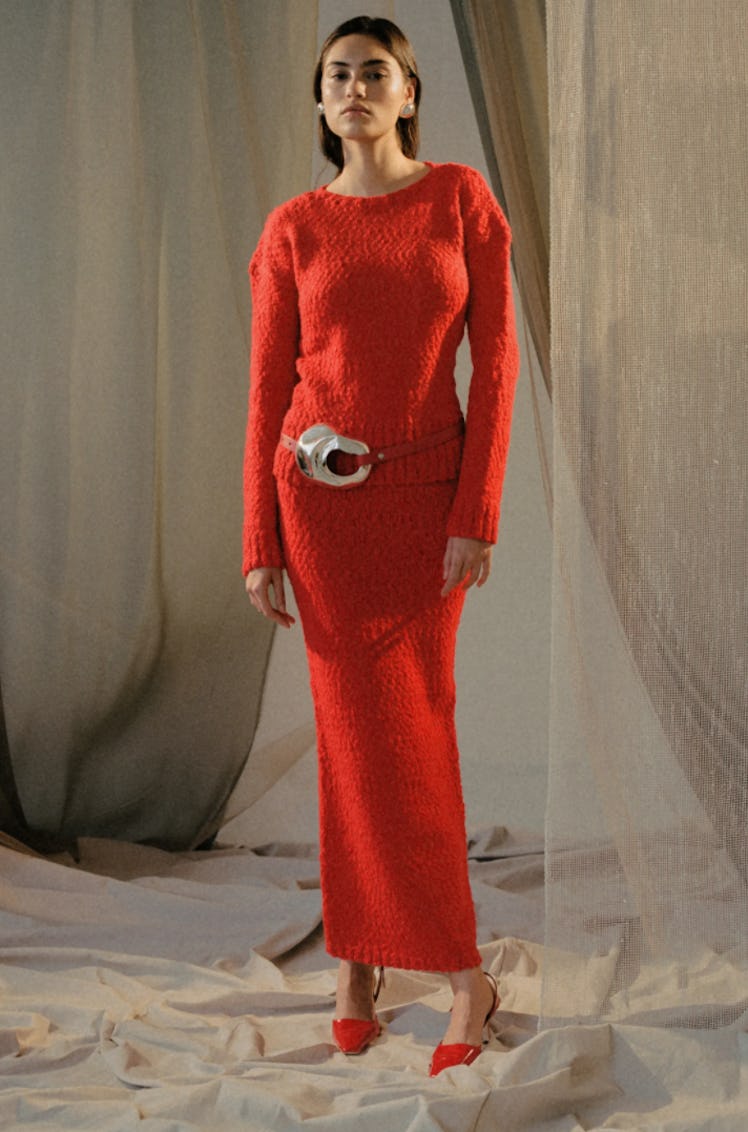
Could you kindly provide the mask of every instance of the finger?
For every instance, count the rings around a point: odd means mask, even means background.
[[[282,572],[274,570],[270,573],[266,572],[250,573],[247,578],[246,587],[247,592],[254,607],[264,616],[285,628],[289,628],[295,623],[295,619],[287,613],[285,606],[285,595],[283,591]],[[277,608],[270,599],[270,589],[272,585]]]
[[[286,628],[290,628],[295,622],[294,617],[287,612],[285,595],[282,571],[279,570],[273,574],[272,585],[275,601],[275,605],[272,609],[271,618]]]
[[[487,553],[482,562],[480,576],[477,582],[477,586],[480,588],[487,582],[491,572],[491,555]]]
[[[249,591],[251,600],[256,609],[266,617],[270,617],[273,611],[269,596],[269,581],[263,580]]]
[[[464,577],[467,568],[465,562],[457,555],[452,555],[450,559],[449,568],[445,579],[445,583],[441,593],[444,597],[461,582]]]
[[[467,590],[473,586],[478,580],[480,573],[480,562],[468,563],[466,569],[462,582],[462,586],[464,590]]]
[[[267,615],[270,619],[284,628],[289,629],[295,624],[295,619],[289,614],[275,609],[271,609],[271,613]]]
[[[278,611],[284,614],[288,613],[287,612],[282,571],[278,571],[273,573],[272,583],[275,599],[275,606]]]
[[[456,558],[451,542],[448,542],[444,558],[443,573],[443,578],[444,584],[441,592],[443,596],[447,594],[455,584],[455,576],[457,567]]]
[[[451,587],[449,581],[451,576],[452,570],[453,554],[451,541],[448,540],[443,561],[442,576],[444,585],[441,591],[442,596],[446,595]]]
[[[266,596],[253,603],[260,613],[268,619],[276,623],[285,628],[289,628],[295,623],[295,619],[288,613],[274,607]]]
[[[490,573],[490,553],[485,549],[478,559],[473,560],[470,567],[470,575],[464,584],[466,589],[473,585],[480,587],[484,585]]]
[[[451,540],[448,539],[443,560],[442,571],[442,577],[445,582],[450,572],[453,553]]]
[[[465,589],[469,589],[472,585],[476,585],[480,588],[487,581],[491,571],[491,547],[486,547],[480,552],[479,557],[472,560],[469,564],[469,572],[463,584]]]

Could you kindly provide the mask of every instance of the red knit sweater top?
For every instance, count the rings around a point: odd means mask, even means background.
[[[244,569],[285,564],[279,536],[275,476],[299,476],[292,453],[278,444],[282,432],[295,438],[312,425],[325,422],[343,435],[365,441],[373,449],[415,440],[453,425],[461,416],[454,378],[456,352],[467,325],[473,367],[463,437],[374,466],[365,488],[374,483],[422,483],[455,478],[459,480],[446,534],[495,541],[519,358],[514,321],[510,269],[510,233],[506,219],[481,174],[463,165],[427,163],[430,170],[418,181],[398,191],[371,197],[347,197],[320,188],[292,199],[270,213],[249,268],[253,299],[249,413],[244,468]]]

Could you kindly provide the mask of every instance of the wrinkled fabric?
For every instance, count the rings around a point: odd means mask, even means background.
[[[470,865],[483,965],[498,974],[503,1005],[492,1022],[490,1042],[474,1064],[428,1078],[429,1055],[444,1031],[451,996],[443,976],[388,970],[378,1008],[385,1034],[360,1058],[345,1058],[330,1041],[336,976],[321,939],[317,857],[312,846],[279,846],[180,854],[93,840],[80,842],[78,867],[0,848],[1,892],[0,1124],[14,1130],[190,1132],[292,1130],[318,1126],[349,1131],[352,1119],[364,1130],[471,1132],[574,1132],[601,1128],[743,1130],[748,1119],[748,1101],[739,1081],[746,1070],[745,1018],[720,1031],[660,1030],[646,1026],[576,1025],[536,1032],[543,961],[542,845],[535,839],[498,829],[481,831],[470,841]],[[614,957],[601,957],[589,986],[590,1006],[608,993],[615,977]],[[570,974],[583,958],[565,957]]]

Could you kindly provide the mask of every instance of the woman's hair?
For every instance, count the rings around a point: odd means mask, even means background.
[[[397,124],[401,148],[406,157],[416,158],[419,142],[418,108],[421,96],[421,85],[413,50],[407,38],[397,25],[385,18],[372,18],[364,15],[352,18],[342,23],[329,35],[322,47],[314,74],[314,100],[319,103],[322,97],[321,89],[324,60],[329,50],[337,40],[350,35],[361,35],[377,40],[399,64],[405,77],[413,82],[415,89],[414,104],[416,109],[412,118],[399,118]],[[341,171],[344,167],[342,140],[328,127],[325,117],[321,115],[319,121],[319,138],[323,155]]]

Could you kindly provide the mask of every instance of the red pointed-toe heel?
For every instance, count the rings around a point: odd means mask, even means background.
[[[372,1020],[350,1019],[335,1019],[332,1023],[333,1038],[339,1049],[346,1055],[357,1055],[363,1053],[368,1047],[382,1032],[379,1020],[376,1016]],[[381,989],[384,984],[384,967],[378,967],[372,1001],[376,1003]]]
[[[482,1045],[471,1045],[467,1043],[456,1043],[446,1044],[440,1043],[433,1053],[428,1076],[434,1077],[444,1070],[457,1065],[468,1065],[475,1061],[482,1051]],[[485,1019],[484,1026],[487,1026],[491,1019],[498,1009],[500,1000],[496,979],[490,972],[484,971],[484,974],[491,984],[493,992],[493,1001],[490,1009]]]

